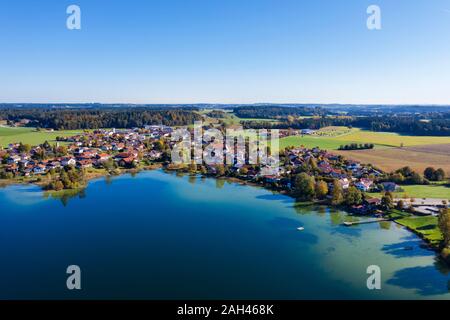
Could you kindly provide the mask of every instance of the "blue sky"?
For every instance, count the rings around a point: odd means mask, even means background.
[[[39,102],[234,103],[278,102],[295,103],[393,103],[450,104],[450,0],[308,0],[102,0],[42,0],[38,1],[0,0],[0,102]],[[366,28],[367,7],[372,4],[380,5],[382,15],[382,30],[372,32]],[[80,5],[82,15],[82,29],[70,31],[66,27],[66,7],[72,4]]]

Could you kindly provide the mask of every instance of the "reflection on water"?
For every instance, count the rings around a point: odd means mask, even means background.
[[[393,277],[387,281],[388,283],[394,285],[399,286],[403,288],[412,289],[417,293],[424,296],[431,296],[447,294],[450,292],[449,286],[449,282],[442,281],[442,277],[433,271],[440,269],[435,266],[441,262],[437,262],[432,266],[420,266],[407,268],[396,271]],[[424,277],[424,274],[432,274],[429,276]]]
[[[388,244],[383,246],[382,250],[389,254],[393,255],[400,258],[400,257],[429,256],[435,256],[434,252],[430,250],[420,250],[420,247],[423,241],[414,235],[410,235],[401,239],[404,241],[398,243]]]
[[[64,207],[66,207],[71,199],[75,198],[82,199],[86,198],[86,189],[76,189],[72,190],[64,190],[56,192],[44,192],[42,196],[46,199],[51,198],[60,200]]]
[[[386,230],[390,230],[390,229],[392,225],[392,221],[380,221],[379,224],[380,228]]]

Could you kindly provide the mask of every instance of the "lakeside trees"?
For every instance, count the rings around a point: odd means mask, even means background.
[[[310,200],[314,199],[315,195],[315,181],[314,177],[311,176],[304,172],[300,173],[300,174],[296,175],[294,183],[294,194],[296,198],[304,200]]]
[[[58,176],[53,179],[44,189],[58,191],[65,189],[76,189],[85,186],[86,181],[83,170],[79,170],[74,167],[70,166],[66,166],[60,171]]]
[[[357,187],[352,186],[350,187],[349,187],[346,194],[345,193],[344,201],[346,205],[350,206],[355,205],[359,205],[362,203],[363,199],[363,197],[361,191],[356,188]]]
[[[333,186],[332,195],[331,204],[337,206],[335,205],[340,205],[343,203],[344,199],[343,190],[341,184],[336,180],[333,181]]]
[[[381,205],[385,210],[389,210],[393,208],[394,207],[394,203],[393,196],[391,192],[386,192],[381,199]]]
[[[438,225],[443,235],[444,242],[444,246],[447,247],[450,245],[450,212],[448,208],[445,208],[441,210],[438,220]]]
[[[322,199],[325,198],[328,193],[329,192],[327,183],[325,181],[321,180],[319,181],[317,181],[315,185],[315,194],[318,199]]]

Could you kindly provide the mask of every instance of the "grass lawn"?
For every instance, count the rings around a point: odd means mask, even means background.
[[[426,216],[422,217],[416,216],[410,216],[403,218],[397,219],[396,222],[413,230],[423,235],[424,238],[429,240],[432,244],[437,245],[441,242],[443,238],[441,233],[437,225],[438,217]]]
[[[410,146],[446,144],[450,144],[450,137],[416,136],[402,135],[394,133],[375,132],[366,130],[356,129],[348,129],[344,127],[327,127],[317,131],[317,135],[305,136],[292,136],[281,139],[280,147],[305,145],[307,147],[313,147],[317,146],[326,149],[336,150],[339,146],[352,143],[362,144],[367,143],[373,143],[376,149],[394,147],[400,147],[401,143],[404,147]]]
[[[294,146],[297,147],[302,145],[308,148],[318,147],[322,149],[333,150],[337,149],[343,144],[342,141],[338,141],[334,138],[328,137],[317,137],[309,135],[302,136],[293,136],[287,137],[280,139],[280,150],[290,146]]]
[[[419,199],[421,198],[425,198],[450,199],[450,188],[442,184],[434,184],[430,185],[414,185],[400,186],[406,191],[402,192],[397,192],[393,193],[395,198],[403,198],[406,194],[407,198],[415,198]],[[380,197],[383,195],[380,193],[369,193],[369,196]]]
[[[20,128],[0,127],[0,146],[6,147],[9,143],[17,143],[21,142],[25,144],[29,144],[35,146],[43,143],[47,141],[51,143],[56,141],[56,137],[61,136],[70,136],[75,135],[82,132],[82,130],[69,130],[49,132],[43,131],[38,131],[34,128]]]

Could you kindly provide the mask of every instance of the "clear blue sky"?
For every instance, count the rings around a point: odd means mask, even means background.
[[[290,102],[307,103],[405,103],[450,104],[450,0],[308,0],[77,0],[69,1],[61,0],[0,0],[0,102],[58,102],[215,103]],[[369,31],[366,27],[366,9],[371,4],[380,5],[382,12],[382,31]],[[80,5],[82,13],[82,29],[77,31],[66,30],[66,7],[71,4]]]

